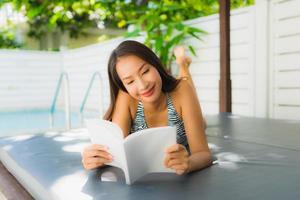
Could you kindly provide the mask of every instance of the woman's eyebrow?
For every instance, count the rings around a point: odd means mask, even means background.
[[[139,67],[138,72],[140,72],[143,67],[148,63],[145,62]],[[127,76],[129,77],[124,77],[123,80],[125,80],[131,78],[131,76]]]

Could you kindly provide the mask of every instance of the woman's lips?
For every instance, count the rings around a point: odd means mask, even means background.
[[[146,92],[141,94],[142,96],[147,97],[151,96],[154,92],[154,85],[150,90]]]

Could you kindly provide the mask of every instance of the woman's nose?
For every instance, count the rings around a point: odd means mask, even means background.
[[[142,91],[146,89],[147,88],[147,84],[146,81],[142,80],[144,79],[139,78],[138,81],[138,87],[139,91]]]

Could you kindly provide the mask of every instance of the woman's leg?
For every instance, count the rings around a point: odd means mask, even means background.
[[[180,79],[188,81],[193,87],[196,90],[195,86],[193,82],[192,77],[189,70],[189,66],[191,62],[191,58],[185,55],[185,48],[182,46],[178,46],[174,48],[174,54],[176,58],[176,62],[179,68],[179,73],[177,78]]]
[[[186,80],[194,89],[196,92],[196,88],[192,79],[192,77],[189,70],[189,66],[191,63],[191,58],[185,55],[185,48],[182,46],[176,46],[174,50],[174,54],[176,58],[176,62],[179,68],[179,73],[177,78],[179,79]],[[207,128],[207,124],[205,119],[203,115],[203,126],[205,130]]]

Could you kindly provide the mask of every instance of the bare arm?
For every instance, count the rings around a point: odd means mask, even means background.
[[[173,145],[168,148],[166,152],[165,163],[166,167],[173,169],[180,175],[188,172],[198,170],[206,167],[211,165],[211,156],[210,151],[208,147],[204,130],[206,125],[203,121],[200,105],[195,91],[191,85],[185,81],[181,81],[176,92],[176,97],[180,102],[182,113],[182,118],[185,125],[185,130],[187,137],[190,149],[190,156],[184,146],[180,144]]]
[[[174,54],[176,58],[176,62],[179,68],[179,73],[177,78],[180,79],[184,80],[182,81],[187,81],[193,88],[196,92],[196,88],[192,78],[192,76],[189,69],[189,65],[190,65],[192,61],[191,58],[185,55],[185,48],[182,46],[176,46],[174,50]],[[203,118],[203,124],[205,130],[207,126],[205,118]]]
[[[208,146],[205,134],[205,125],[199,101],[196,92],[193,87],[189,84],[185,83],[185,81],[182,81],[179,91],[181,99],[182,117],[184,123],[191,154],[189,158],[190,163],[189,167],[189,171],[192,171],[203,168],[211,164],[211,155]]]
[[[106,146],[95,144],[91,144],[84,149],[82,153],[82,163],[85,169],[89,170],[104,166],[109,163],[112,162],[112,157],[108,152],[108,150]],[[123,132],[125,138],[129,133],[131,122],[131,117],[129,108],[130,98],[128,94],[122,91],[121,90],[118,94],[116,101],[116,104],[113,112],[112,121],[120,126]]]

